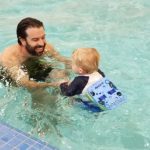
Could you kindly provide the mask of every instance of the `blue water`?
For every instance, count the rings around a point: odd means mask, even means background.
[[[8,88],[0,84],[0,119],[5,122],[15,127],[31,134],[62,150],[123,150],[150,150],[150,111],[149,107],[150,103],[150,97],[149,93],[150,89],[150,78],[149,80],[150,69],[150,4],[149,0],[92,0],[78,0],[74,1],[68,0],[61,0],[57,1],[53,0],[35,0],[27,1],[23,0],[17,1],[6,0],[1,2],[0,7],[0,52],[7,46],[16,42],[16,24],[23,18],[29,16],[37,18],[43,21],[45,25],[47,40],[54,45],[57,50],[63,55],[70,56],[74,49],[80,47],[94,47],[98,49],[101,54],[101,61],[100,65],[105,74],[115,82],[117,86],[121,88],[128,97],[127,103],[114,110],[98,114],[93,114],[85,110],[81,109],[79,105],[66,98],[64,98],[58,94],[58,97],[46,97],[43,95],[41,102],[33,101],[29,92],[22,88]]]

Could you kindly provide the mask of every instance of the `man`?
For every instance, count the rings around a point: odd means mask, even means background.
[[[35,78],[34,77],[41,77],[41,71],[45,71],[46,73],[45,78],[51,70],[55,72],[57,71],[53,68],[49,67],[46,71],[44,66],[42,69],[40,62],[38,65],[38,68],[36,68],[36,65],[32,67],[29,72],[29,70],[30,66],[34,63],[41,59],[43,56],[47,56],[51,58],[53,57],[54,58],[58,61],[62,62],[65,64],[70,64],[70,60],[62,56],[56,51],[54,49],[51,45],[46,42],[45,36],[45,32],[44,27],[42,22],[36,19],[28,17],[20,21],[17,27],[17,32],[18,44],[17,44],[10,46],[3,51],[4,52],[0,54],[0,62],[1,66],[5,69],[7,73],[11,78],[13,80],[19,85],[25,87],[29,89],[38,88],[42,88],[52,86],[57,86],[57,83],[40,82],[36,82],[39,80]],[[31,74],[36,72],[36,75],[34,75],[33,74],[33,78]],[[42,81],[44,80],[40,80],[38,81]]]

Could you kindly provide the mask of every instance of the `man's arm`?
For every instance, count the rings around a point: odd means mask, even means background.
[[[33,80],[30,80],[28,74],[21,69],[19,68],[21,67],[15,66],[10,68],[9,67],[8,71],[13,80],[15,80],[17,84],[18,85],[24,87],[33,89],[34,88],[40,88],[51,87],[49,86],[54,87],[56,87],[60,84],[56,83],[51,83],[41,82],[37,82]]]
[[[70,69],[71,67],[71,63],[72,63],[71,59],[64,56],[60,55],[60,53],[53,48],[50,44],[47,44],[46,47],[46,53],[50,54],[50,56],[51,56],[57,60],[58,61],[62,62],[68,66]]]

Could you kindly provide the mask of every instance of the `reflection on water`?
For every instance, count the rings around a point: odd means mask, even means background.
[[[62,123],[66,123],[67,122],[67,118],[65,118],[62,114],[63,109],[61,107],[61,99],[62,99],[58,93],[58,89],[54,90],[48,90],[44,89],[44,90],[41,89],[30,92],[24,89],[14,88],[7,87],[1,84],[1,96],[0,111],[1,121],[6,120],[7,123],[11,123],[11,120],[8,119],[14,117],[14,126],[18,127],[16,126],[23,124],[23,126],[21,126],[22,130],[23,130],[33,135],[41,136],[45,136],[48,133],[55,134],[58,136],[62,136],[58,128],[57,130],[57,125]],[[12,109],[13,106],[13,111]],[[8,120],[5,119],[7,118]]]
[[[28,131],[32,134],[37,134],[45,136],[44,135],[48,132],[53,133],[51,132],[55,132],[60,135],[59,131],[57,128],[57,124],[61,122],[63,116],[60,115],[63,114],[58,111],[60,111],[60,107],[58,105],[58,96],[51,96],[52,93],[48,93],[45,91],[38,90],[37,92],[36,90],[34,94],[32,91],[32,99],[31,104],[30,106],[28,102],[25,102],[23,105],[25,108],[24,112],[19,113],[18,119],[19,119],[31,126],[31,131]]]

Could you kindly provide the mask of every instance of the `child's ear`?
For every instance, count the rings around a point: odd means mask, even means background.
[[[79,68],[79,72],[80,74],[84,73],[84,70],[81,68]]]

